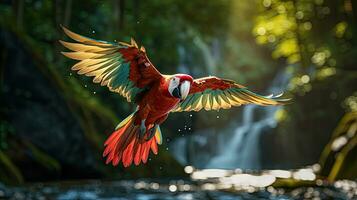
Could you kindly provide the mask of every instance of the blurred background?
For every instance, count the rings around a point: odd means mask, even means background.
[[[292,175],[285,178],[292,182],[284,183],[279,186],[299,183],[298,187],[305,187],[306,182],[315,186],[317,179],[328,185],[339,179],[355,180],[357,176],[357,11],[357,2],[352,0],[208,0],[204,1],[156,0],[145,1],[141,0],[76,1],[72,0],[1,0],[0,6],[0,196],[27,197],[19,191],[33,193],[34,188],[44,188],[33,183],[50,183],[62,185],[63,181],[84,180],[128,180],[129,188],[161,188],[153,184],[152,180],[169,180],[166,185],[171,192],[181,191],[179,182],[171,183],[170,180],[184,179],[190,183],[195,181],[194,172],[207,174],[207,170],[222,169],[214,172],[233,174],[263,174],[268,170],[275,172],[292,172],[299,169],[312,170],[315,177],[301,180]],[[135,105],[127,103],[125,99],[103,87],[94,84],[90,78],[77,75],[69,69],[75,63],[60,54],[64,49],[57,40],[68,40],[60,29],[60,24],[81,35],[110,42],[129,41],[131,36],[147,49],[148,56],[157,68],[164,74],[188,73],[197,78],[211,75],[234,80],[254,91],[263,95],[284,93],[294,99],[293,103],[283,107],[261,107],[252,105],[217,111],[207,111],[171,114],[162,127],[164,141],[157,156],[151,156],[147,165],[127,168],[105,165],[102,157],[103,143],[117,124],[135,109]],[[341,194],[342,199],[356,193],[356,182],[334,184],[334,188],[346,184],[355,189]],[[207,189],[219,190],[215,183]],[[267,196],[275,191],[264,190]],[[219,174],[219,181],[227,175]],[[135,182],[144,178],[145,182]],[[214,180],[206,177],[202,180]]]

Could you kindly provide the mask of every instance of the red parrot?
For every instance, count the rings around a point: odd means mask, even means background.
[[[139,48],[136,42],[132,39],[130,44],[121,42],[115,43],[100,41],[79,35],[63,27],[64,33],[77,43],[60,41],[61,44],[73,52],[61,52],[68,58],[79,60],[72,68],[79,74],[94,77],[93,82],[106,86],[112,91],[120,94],[126,98],[128,102],[134,102],[137,106],[137,110],[121,122],[106,141],[103,155],[106,159],[106,164],[112,163],[113,167],[122,162],[125,168],[133,164],[138,165],[147,161],[150,150],[155,154],[159,153],[157,144],[162,144],[161,130],[159,126],[167,119],[169,113],[174,112],[189,111],[229,109],[233,106],[239,106],[244,104],[273,105],[281,105],[290,100],[280,96],[261,96],[250,91],[245,87],[230,80],[222,79],[212,76],[197,79],[193,79],[190,75],[184,74],[165,75],[160,73],[150,61],[143,46]]]

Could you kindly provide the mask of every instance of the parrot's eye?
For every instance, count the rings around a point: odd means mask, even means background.
[[[177,77],[172,77],[169,82],[169,85],[168,90],[171,95],[172,96],[177,97],[177,96],[176,92],[174,95],[174,91],[178,92],[179,91],[180,79]]]
[[[172,77],[170,80],[170,81],[172,84],[172,86],[177,87],[179,85],[180,81],[181,80],[177,77]]]

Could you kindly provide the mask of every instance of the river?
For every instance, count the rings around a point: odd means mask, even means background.
[[[207,169],[197,170],[190,166],[186,166],[185,171],[190,174],[190,178],[184,179],[150,179],[128,180],[108,181],[96,180],[76,181],[45,183],[34,183],[19,187],[6,187],[0,184],[0,199],[9,199],[24,200],[30,199],[39,200],[43,199],[66,200],[74,199],[79,200],[157,200],[224,200],[257,199],[269,199],[273,200],[284,199],[336,199],[344,200],[357,198],[357,183],[349,180],[341,180],[331,183],[317,177],[310,168],[287,171],[283,170],[257,171],[248,173],[237,170]]]

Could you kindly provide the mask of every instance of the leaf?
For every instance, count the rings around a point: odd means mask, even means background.
[[[26,141],[24,143],[29,149],[31,151],[34,158],[37,162],[49,170],[58,171],[62,168],[61,167],[58,161],[49,155],[44,152],[40,150],[35,146],[31,143]]]
[[[23,176],[21,172],[11,160],[4,152],[0,150],[0,167],[2,164],[5,168],[6,173],[2,171],[0,177],[5,176],[9,176],[8,181],[10,181],[14,180],[18,183],[23,183],[24,181],[24,180]],[[7,174],[8,173],[10,174]]]

